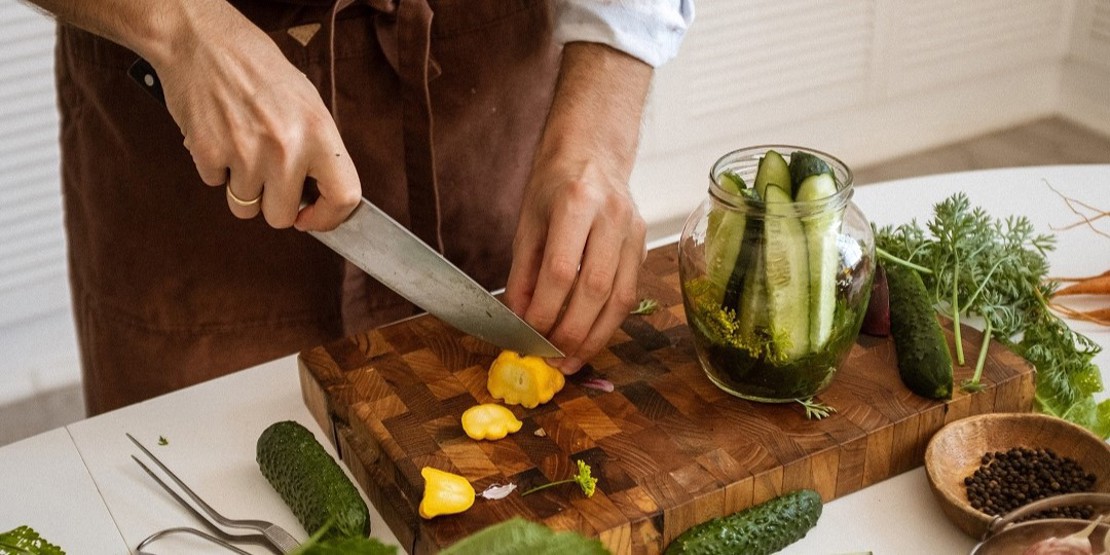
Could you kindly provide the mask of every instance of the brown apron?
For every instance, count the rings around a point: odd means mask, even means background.
[[[241,369],[414,313],[415,309],[304,233],[269,228],[261,217],[239,221],[228,212],[223,189],[203,186],[170,114],[125,76],[136,55],[115,44],[71,27],[59,26],[57,49],[58,96],[61,115],[62,175],[73,300],[88,413],[95,414]],[[362,182],[364,196],[407,225],[489,289],[505,285],[521,195],[551,99],[559,52],[551,40],[551,13],[542,0],[431,1],[409,0],[350,2],[240,0],[233,3],[272,37],[289,59],[315,83],[335,115]],[[311,32],[313,23],[323,24],[305,45],[300,42]]]

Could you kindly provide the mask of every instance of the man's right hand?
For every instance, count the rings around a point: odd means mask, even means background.
[[[184,135],[184,144],[192,156],[202,181],[209,186],[227,186],[229,210],[239,218],[253,218],[261,212],[269,225],[278,229],[293,226],[301,230],[330,230],[339,224],[356,208],[362,193],[355,167],[342,142],[337,127],[314,85],[284,57],[270,38],[222,0],[203,0],[182,3],[170,46],[149,59],[161,78],[168,109]],[[315,203],[300,210],[305,177],[315,178],[320,194]]]
[[[122,44],[147,59],[160,75],[169,111],[181,130],[202,181],[211,186],[227,186],[228,207],[239,218],[253,218],[261,212],[269,224],[277,229],[293,226],[301,230],[330,230],[345,220],[358,204],[362,193],[357,173],[336,126],[313,84],[285,58],[269,37],[224,0],[167,0],[159,3],[146,0],[30,0],[63,21]],[[315,178],[319,194],[315,204],[299,209],[306,177]]]

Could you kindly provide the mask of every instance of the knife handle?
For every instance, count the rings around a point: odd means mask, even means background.
[[[140,57],[130,66],[127,72],[128,76],[148,93],[164,107],[166,106],[164,90],[160,79],[152,65],[147,61]],[[306,177],[302,191],[302,198],[301,207],[313,204],[319,196],[317,181],[311,177]]]
[[[144,58],[138,58],[129,68],[127,73],[133,80],[164,106],[166,105],[164,91],[160,79],[152,66]]]

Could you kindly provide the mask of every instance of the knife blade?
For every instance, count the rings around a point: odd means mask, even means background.
[[[540,334],[480,285],[379,208],[363,198],[347,220],[332,231],[309,233],[371,276],[418,306],[458,329],[500,347],[526,354],[548,357],[563,357],[562,353]]]
[[[324,232],[311,231],[310,234],[374,278],[414,304],[459,330],[502,348],[528,355],[548,357],[562,357],[563,353],[483,287],[382,210],[363,198],[350,217],[333,230]],[[129,68],[128,75],[163,105],[165,100],[160,80],[151,64],[140,58]]]

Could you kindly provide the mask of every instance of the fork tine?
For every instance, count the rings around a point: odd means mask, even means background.
[[[124,434],[170,477],[211,519],[222,525],[227,527],[253,530],[261,533],[261,536],[248,536],[265,538],[264,544],[276,553],[288,553],[298,546],[299,542],[285,530],[270,522],[260,520],[244,519],[233,519],[225,517],[209,505],[190,488],[156,456],[129,433]],[[222,533],[198,512],[195,507],[185,501],[137,458],[132,455],[133,459],[137,462],[165,489],[173,495],[178,502],[187,507],[202,520],[209,524],[212,529]],[[232,536],[236,537],[249,537],[247,536]]]
[[[151,470],[148,466],[135,456],[131,454],[132,459],[154,480],[181,505],[185,508],[212,532],[225,540],[249,543],[266,546],[270,545],[269,541],[266,537],[256,534],[244,535],[232,534],[225,531],[220,528],[198,511],[197,509],[187,502],[160,477]]]
[[[229,526],[245,527],[238,523],[234,523],[220,514],[197,495],[163,463],[151,452],[129,433],[124,434],[149,457],[198,505],[213,519],[221,524]]]

